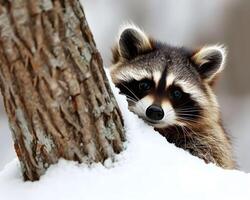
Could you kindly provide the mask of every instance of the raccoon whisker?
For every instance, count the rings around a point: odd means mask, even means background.
[[[191,116],[200,117],[198,118],[204,117],[200,114],[194,114],[195,111],[195,113],[198,111],[193,110],[191,111],[177,111],[178,114],[183,115]]]
[[[202,109],[192,108],[193,107],[189,107],[185,108],[178,108],[175,110],[186,111],[193,110],[197,110],[202,111]]]
[[[170,112],[174,111],[174,109],[172,109],[168,110],[165,114],[167,116]]]
[[[176,109],[176,112],[185,113],[190,113],[198,111],[204,111],[202,110],[195,109],[185,110],[180,110]]]
[[[127,101],[135,103],[137,103],[138,107],[139,106],[142,110],[143,108],[140,103],[141,102],[136,101],[136,100],[127,96],[126,95]]]
[[[137,105],[138,103],[138,105],[142,110],[143,112],[144,110],[143,103],[140,101],[138,101]]]
[[[201,117],[205,118],[201,115],[193,114],[191,114],[187,112],[178,112],[178,114],[186,116],[190,116],[193,117],[191,116],[196,117],[200,117],[203,118]]]
[[[187,131],[186,126],[180,126],[186,130],[186,133],[188,133],[188,129]],[[187,122],[187,124],[188,124],[188,123]]]
[[[180,119],[182,120],[190,127],[195,127],[195,125],[199,125],[200,126],[204,125],[204,124],[190,120],[182,118]],[[194,135],[200,135],[194,131],[193,132]]]
[[[199,146],[200,147],[205,146],[201,144],[198,140],[194,140],[194,137],[188,137],[192,142],[191,141],[192,148],[193,150],[197,150]],[[198,135],[192,128],[185,126],[182,127],[187,131],[186,133],[188,133],[190,130],[191,131],[193,135]],[[187,149],[191,149],[189,148],[191,147],[187,148]],[[188,130],[186,129],[189,129],[189,131]],[[187,124],[189,124],[188,122]]]
[[[183,112],[188,111],[200,111],[204,112],[205,110],[205,112],[210,109],[213,108],[219,108],[215,106],[209,106],[205,107],[205,106],[201,109],[200,109],[197,107],[192,107],[194,108],[190,107],[187,107],[177,108],[176,111],[185,111]]]
[[[141,113],[144,113],[144,109],[145,110],[142,102],[140,101],[135,100],[131,100],[131,102],[136,103],[136,105],[138,105],[141,110]],[[129,99],[128,98],[128,100],[129,100]]]
[[[185,150],[187,147],[187,134],[186,136],[187,132],[186,133],[187,129],[186,131],[185,129],[182,125],[181,127],[183,131],[184,140],[185,146]]]
[[[219,107],[218,106],[210,105],[204,106],[203,104],[202,108],[218,108],[219,110]],[[178,107],[183,108],[185,109],[185,106],[183,107],[181,107],[181,106],[181,105]],[[186,108],[188,108],[188,106],[186,106]],[[184,105],[186,104],[183,104],[182,106]],[[194,107],[196,107],[195,105]]]
[[[179,112],[178,114],[182,115],[183,116],[197,117],[200,118],[211,121],[216,121],[216,120],[212,118],[208,118],[201,115],[197,115],[193,114],[183,113]]]
[[[136,103],[137,102],[137,98],[136,100],[135,98],[130,96],[123,93],[119,93],[125,96],[127,100],[132,101]]]
[[[213,120],[214,119],[210,118],[204,116],[200,114],[192,114],[192,112],[190,111],[178,111],[177,113],[181,115],[190,116],[198,117],[201,118],[209,120]]]
[[[190,130],[194,135],[197,135],[197,133],[191,128],[187,126],[184,126],[185,128]],[[192,126],[189,122],[186,122],[187,125]],[[192,139],[193,139],[193,137],[189,137]]]
[[[142,105],[141,104],[140,100],[133,91],[130,90],[125,84],[121,83],[134,97],[130,96],[131,95],[126,95],[125,93],[125,95],[129,101],[130,98],[131,102],[137,103],[138,106],[143,110],[144,110]]]
[[[202,141],[196,141],[198,142],[194,142],[192,143],[196,145],[194,146],[196,150],[198,146],[199,147],[203,147],[204,146],[208,148],[209,152],[212,152],[212,149],[210,145],[206,143],[205,145],[200,142]],[[185,128],[188,128],[193,134],[197,135],[197,134],[192,128],[188,127]],[[192,137],[191,137],[192,139],[194,138]],[[200,133],[202,133],[201,131]],[[192,141],[194,141],[193,139]]]
[[[191,140],[192,149],[195,149],[196,150],[199,145],[200,147],[200,145],[196,139],[195,141],[193,136],[189,137],[187,137]],[[191,131],[193,135],[197,135],[197,133],[193,131],[190,127],[184,126],[184,130],[185,129],[187,134]],[[191,147],[187,148],[190,149]]]
[[[136,98],[127,94],[125,94],[121,93],[124,95],[129,98],[136,100],[138,100]]]
[[[181,119],[186,122],[186,121],[191,122],[196,124],[200,124],[203,125],[201,124],[205,125],[202,123],[198,122],[198,121],[186,118],[184,117],[186,116],[180,117],[179,115],[179,119]]]
[[[178,114],[184,116],[182,117],[188,116],[192,117],[196,117],[210,121],[217,122],[217,120],[213,118],[209,118],[201,115],[191,114],[190,114],[187,112],[178,112]]]
[[[189,107],[186,107],[184,106],[192,100],[190,100],[183,103],[184,104],[179,105],[179,109],[188,109]],[[218,110],[218,106],[209,105],[209,106],[206,107],[208,108],[217,108]],[[197,106],[194,107],[197,108]],[[204,108],[204,107],[203,106],[203,108]],[[190,108],[190,109],[191,109],[192,108]]]
[[[189,113],[196,112],[204,111],[205,110],[201,109],[194,107],[195,108],[189,107],[184,108],[186,107],[182,108],[177,108],[175,111],[179,114],[189,116],[193,116],[205,119],[209,119],[207,118],[206,118],[203,116],[199,114],[198,115],[196,114],[191,114]],[[187,101],[185,104],[188,103]]]
[[[192,142],[192,146],[196,146],[195,147],[197,146],[197,141],[196,143],[193,137],[189,137],[189,138]],[[188,129],[187,131],[188,128],[194,135],[197,135],[191,128],[187,127],[185,127],[185,129],[188,133]]]
[[[126,100],[129,102],[136,103],[136,101],[129,99]]]
[[[186,123],[190,122],[195,124],[204,125],[204,123],[201,123],[197,121],[189,119],[182,117],[177,117],[180,119],[184,121],[186,122],[184,123]],[[189,125],[191,125],[190,123]]]
[[[133,91],[130,90],[125,84],[121,83],[134,97],[139,101],[140,100]]]
[[[128,101],[133,101],[131,102],[137,103],[137,100],[127,96],[126,97]]]
[[[128,101],[135,103],[137,103],[137,104],[140,108],[141,109],[143,110],[143,106],[141,105],[142,103],[141,102],[134,99],[130,97],[126,96]]]
[[[212,121],[216,121],[216,119],[210,118],[207,117],[200,114],[194,114],[192,113],[197,111],[193,110],[191,111],[183,111],[185,112],[181,111],[177,111],[177,113],[179,116],[183,116],[196,117],[198,118],[207,120]]]
[[[188,103],[192,101],[191,100],[187,100],[189,101],[186,101],[183,103],[178,106],[181,107],[182,107]],[[184,106],[184,108],[185,108],[185,107]]]

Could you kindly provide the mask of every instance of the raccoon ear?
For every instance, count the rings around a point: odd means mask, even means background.
[[[152,48],[152,46],[149,37],[140,29],[137,26],[133,25],[125,25],[120,31],[118,45],[118,51],[121,57],[129,60],[134,58],[140,54],[151,50]]]
[[[194,54],[193,53],[192,59],[194,63],[198,66],[197,69],[202,79],[206,80],[209,82],[213,80],[216,76],[219,73],[224,69],[224,65],[226,56],[226,51],[225,47],[216,45],[212,46],[207,46],[202,48]]]

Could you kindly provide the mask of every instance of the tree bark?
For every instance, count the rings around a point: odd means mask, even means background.
[[[29,180],[38,180],[49,166],[57,162],[60,157],[85,163],[102,162],[107,158],[111,158],[122,150],[125,137],[123,129],[123,123],[119,109],[110,88],[102,66],[102,61],[96,47],[82,8],[78,0],[0,0],[0,86],[14,141],[15,150],[20,161],[24,179]]]

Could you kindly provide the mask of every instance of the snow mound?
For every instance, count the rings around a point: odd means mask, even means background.
[[[126,101],[124,97],[118,94],[117,89],[113,87],[114,92],[124,117],[127,137],[126,150],[116,156],[116,162],[112,164],[107,161],[105,167],[100,164],[95,164],[89,168],[85,165],[63,160],[48,169],[45,175],[41,177],[40,181],[34,182],[23,182],[20,171],[20,167],[17,159],[8,164],[0,173],[0,199],[17,200],[52,200],[56,199],[65,200],[94,200],[98,199],[109,200],[154,200],[169,199],[173,200],[182,199],[191,200],[222,199],[233,200],[237,199],[241,200],[250,200],[250,174],[235,170],[224,170],[212,164],[206,164],[201,160],[167,142],[164,138],[157,133],[136,116],[128,111]]]

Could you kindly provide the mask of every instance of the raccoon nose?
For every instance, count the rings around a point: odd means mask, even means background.
[[[152,105],[148,107],[146,111],[146,115],[149,119],[156,120],[161,120],[164,116],[164,112],[162,108],[156,105]]]

